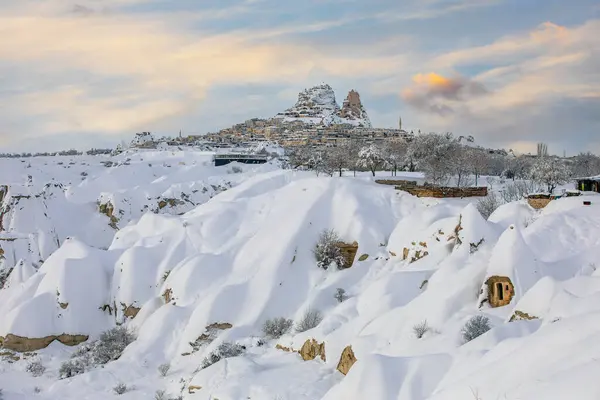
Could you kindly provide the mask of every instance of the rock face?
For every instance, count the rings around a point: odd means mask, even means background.
[[[359,93],[355,90],[351,90],[344,101],[341,109],[338,114],[340,118],[350,121],[357,121],[361,125],[367,127],[371,127],[371,123],[369,118],[361,102]]]
[[[358,250],[358,244],[356,241],[350,244],[342,242],[336,243],[336,245],[340,250],[343,256],[345,261],[344,265],[341,269],[346,269],[352,267]],[[365,258],[359,261],[367,260]]]
[[[514,295],[514,287],[509,277],[497,276],[489,277],[485,283],[488,288],[488,301],[491,307],[501,307],[510,304],[511,301]]]
[[[337,103],[333,89],[327,84],[323,84],[305,90],[299,93],[297,102],[294,107],[288,109],[281,113],[277,114],[275,118],[281,118],[288,122],[299,121],[309,124],[319,124],[327,126],[334,124],[350,124],[356,126],[371,127],[371,123],[365,110],[361,103],[359,93],[353,90],[349,93],[341,109]]]
[[[351,368],[356,362],[357,360],[355,356],[351,346],[347,346],[343,351],[340,357],[339,362],[337,366],[337,370],[344,375],[347,375]]]
[[[322,361],[326,361],[325,346],[324,342],[319,344],[315,339],[308,339],[304,344],[300,350],[299,353],[304,361],[314,360],[319,355]]]
[[[53,336],[55,335],[39,338],[28,338],[10,334],[8,334],[4,339],[0,338],[0,342],[3,348],[19,352],[27,352],[40,350],[46,347],[56,340],[65,345],[70,346],[75,346],[88,340],[88,335],[76,335],[62,334],[58,336]]]

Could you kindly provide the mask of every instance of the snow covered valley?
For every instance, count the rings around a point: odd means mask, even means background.
[[[65,399],[330,400],[469,400],[600,399],[600,274],[596,265],[600,250],[600,202],[596,196],[562,198],[537,212],[523,201],[501,205],[486,222],[473,204],[477,199],[420,199],[390,186],[378,185],[369,177],[316,177],[314,173],[279,169],[275,164],[212,166],[208,152],[139,151],[115,156],[0,159],[2,211],[0,229],[0,386],[4,400],[37,399]],[[323,233],[336,233],[345,246],[344,265],[318,263]],[[121,341],[125,350],[112,356]]]

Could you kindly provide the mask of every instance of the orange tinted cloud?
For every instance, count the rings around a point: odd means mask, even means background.
[[[430,112],[443,115],[449,114],[454,112],[457,105],[473,97],[480,96],[488,92],[482,84],[460,76],[448,78],[436,73],[431,72],[427,74],[418,74],[413,77],[413,85],[403,90],[401,96],[407,103],[416,108]]]

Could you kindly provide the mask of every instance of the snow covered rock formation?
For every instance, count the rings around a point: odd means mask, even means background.
[[[372,126],[366,111],[361,102],[359,94],[355,90],[350,91],[341,109],[337,102],[334,91],[329,84],[322,84],[305,90],[299,93],[295,106],[281,113],[277,114],[275,118],[280,118],[287,122],[300,121],[310,124],[321,124],[327,126],[334,124],[350,124],[355,126],[368,127]]]

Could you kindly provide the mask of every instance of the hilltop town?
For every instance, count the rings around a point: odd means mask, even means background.
[[[272,118],[253,118],[213,133],[181,137],[175,140],[190,143],[196,143],[200,141],[207,141],[218,146],[241,145],[262,141],[269,141],[274,142],[284,147],[292,147],[310,145],[336,146],[353,139],[369,143],[390,140],[407,140],[413,135],[402,128],[401,119],[398,128],[374,128],[361,101],[359,93],[355,90],[350,91],[340,107],[337,103],[333,89],[327,83],[304,90],[299,93],[297,102],[294,106],[278,114]]]

